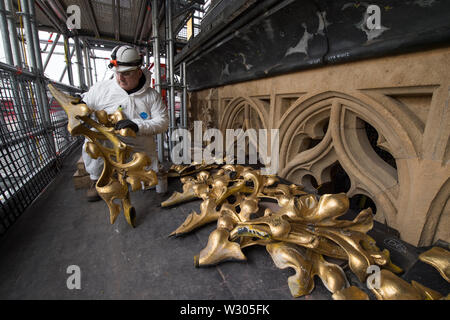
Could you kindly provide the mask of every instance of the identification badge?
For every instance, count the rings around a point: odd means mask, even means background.
[[[142,119],[146,120],[148,118],[148,114],[146,112],[142,112],[140,115]]]

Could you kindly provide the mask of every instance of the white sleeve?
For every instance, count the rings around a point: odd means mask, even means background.
[[[145,120],[140,118],[130,119],[137,124],[139,128],[139,135],[155,135],[160,133],[164,133],[168,128],[169,124],[168,110],[161,97],[156,91],[151,91],[149,99],[149,105],[148,107],[151,118]]]
[[[100,82],[98,82],[92,86],[87,92],[81,94],[82,97],[82,101],[84,101],[88,107],[92,109],[96,109],[96,98],[98,94],[96,91],[98,90],[97,85]]]

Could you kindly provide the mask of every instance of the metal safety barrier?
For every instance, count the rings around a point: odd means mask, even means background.
[[[74,138],[67,131],[67,116],[59,104],[51,96],[47,89],[47,84],[51,83],[66,93],[73,95],[81,93],[80,89],[51,81],[45,78],[39,78],[27,71],[22,71],[7,64],[0,63],[0,206],[0,236],[4,235],[17,219],[55,177],[61,167],[61,160],[74,149],[82,143],[82,138]]]

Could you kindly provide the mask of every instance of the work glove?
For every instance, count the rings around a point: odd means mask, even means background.
[[[85,103],[82,100],[82,96],[79,94],[75,94],[74,97],[77,100],[70,102],[75,105],[82,103]]]
[[[136,134],[139,130],[138,125],[134,122],[128,119],[124,119],[126,120],[121,120],[117,122],[115,126],[115,130],[120,130],[125,128],[129,128],[133,130]]]

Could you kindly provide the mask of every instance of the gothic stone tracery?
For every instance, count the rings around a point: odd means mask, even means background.
[[[228,128],[280,129],[280,162],[279,175],[293,182],[308,185],[314,180],[320,187],[335,179],[332,172],[338,164],[348,177],[350,184],[346,192],[349,197],[364,195],[373,201],[376,211],[375,219],[398,230],[403,240],[415,245],[429,245],[440,239],[450,242],[450,205],[448,200],[450,195],[450,120],[449,99],[450,49],[437,49],[423,52],[332,66],[195,92],[191,96],[191,109],[196,110],[197,106],[208,105],[212,110],[214,126],[224,131]],[[371,143],[367,127],[376,131],[376,141]]]

